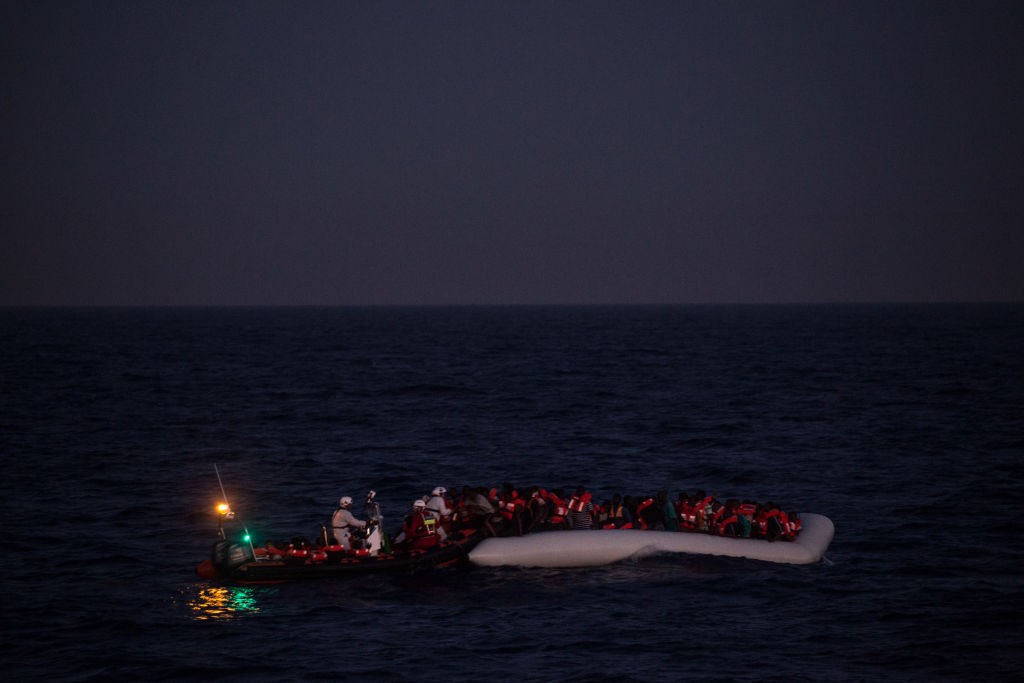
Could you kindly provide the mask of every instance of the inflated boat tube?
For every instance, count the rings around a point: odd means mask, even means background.
[[[822,515],[801,513],[802,529],[794,541],[730,538],[701,533],[628,530],[587,530],[542,532],[519,537],[487,538],[469,553],[471,563],[482,566],[567,567],[598,566],[662,553],[685,553],[740,557],[780,563],[809,564],[819,561],[834,537],[834,526],[831,520]]]

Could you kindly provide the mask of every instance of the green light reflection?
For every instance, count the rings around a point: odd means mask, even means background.
[[[205,586],[188,604],[197,620],[215,620],[232,619],[250,613],[257,613],[262,610],[257,599],[256,588],[235,586]]]

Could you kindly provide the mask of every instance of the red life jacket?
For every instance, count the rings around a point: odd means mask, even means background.
[[[712,518],[712,525],[718,525],[722,518],[729,514],[729,510],[724,504],[715,511],[715,512]]]
[[[509,496],[500,498],[498,502],[499,513],[504,517],[506,521],[511,521],[515,515],[517,507],[522,508],[525,504],[516,491],[512,491]]]
[[[420,549],[436,546],[438,542],[437,521],[430,515],[426,515],[417,511],[407,516],[403,528],[406,539],[413,548]]]
[[[707,496],[693,503],[692,508],[693,523],[695,527],[701,530],[707,530],[710,520],[708,517],[709,508],[713,498],[712,496]]]
[[[694,507],[689,499],[682,501],[679,507],[678,514],[681,528],[693,529],[695,525]]]
[[[297,548],[291,547],[287,553],[287,557],[291,558],[300,559],[308,559],[310,555],[309,550],[301,548]]]
[[[649,525],[642,514],[642,511],[654,504],[655,502],[653,498],[649,498],[638,504],[634,518],[641,529],[650,529]]]
[[[763,514],[762,518],[759,520],[759,524],[762,528],[762,534],[768,537],[768,531],[770,524],[770,520],[774,518],[780,529],[780,535],[785,535],[786,526],[784,514],[782,511],[777,508],[773,508]]]
[[[765,511],[762,510],[756,514],[752,527],[752,535],[763,537],[766,535],[767,525],[767,519]]]
[[[791,541],[795,535],[791,529],[788,514],[780,509],[778,517],[782,528],[782,533],[785,538]]]
[[[734,513],[726,515],[723,515],[721,519],[717,522],[715,531],[719,535],[726,535],[730,525],[734,525],[731,533],[727,534],[731,536],[736,535],[735,530],[735,526],[738,521],[738,515]]]
[[[548,517],[547,522],[551,524],[558,525],[563,523],[568,511],[565,501],[553,493],[545,490],[541,490],[540,495],[550,502],[550,513]]]

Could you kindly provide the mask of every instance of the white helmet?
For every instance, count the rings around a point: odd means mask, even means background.
[[[339,501],[339,507],[344,508],[350,507],[352,503],[352,498],[348,496],[342,496]]]
[[[433,488],[432,495],[435,496],[444,496],[447,492],[446,488],[441,486]]]
[[[414,503],[412,504],[414,509],[421,509],[426,507],[426,502],[421,499],[418,499],[412,502]]]

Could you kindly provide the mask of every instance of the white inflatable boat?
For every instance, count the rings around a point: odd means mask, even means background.
[[[833,539],[834,525],[830,519],[822,515],[801,513],[802,528],[794,541],[733,538],[702,533],[629,530],[590,530],[541,532],[519,537],[496,537],[483,540],[469,554],[470,562],[482,566],[561,567],[583,567],[610,564],[630,559],[665,553],[703,554],[746,558],[779,563],[810,564],[820,560]]]

